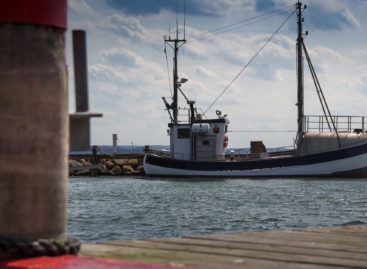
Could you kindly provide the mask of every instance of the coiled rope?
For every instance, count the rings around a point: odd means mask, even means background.
[[[66,240],[46,239],[32,240],[17,239],[8,237],[4,237],[0,236],[0,260],[5,260],[14,259],[35,257],[42,256],[56,256],[70,254],[76,254],[79,252],[81,244],[77,239],[73,238],[69,238]]]

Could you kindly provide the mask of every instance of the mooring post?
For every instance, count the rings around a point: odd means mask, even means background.
[[[113,154],[117,154],[117,143],[118,137],[117,139],[117,134],[112,134],[113,142]]]
[[[100,160],[99,159],[98,154],[97,156],[99,149],[99,147],[95,145],[93,146],[92,147],[92,157],[91,161],[92,165],[98,165]],[[97,168],[92,168],[91,171],[91,176],[97,176],[98,174],[99,169],[98,168],[96,169]]]
[[[66,239],[66,221],[68,133],[68,115],[65,49],[66,14],[67,6],[66,0],[51,1],[41,0],[0,0],[0,130],[0,236],[31,240],[42,238]]]

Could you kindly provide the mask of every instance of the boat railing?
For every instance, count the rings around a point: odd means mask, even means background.
[[[186,124],[190,123],[190,109],[188,108],[179,108],[178,111],[178,122],[182,124],[183,122],[183,124],[188,123]]]
[[[161,148],[149,148],[147,153],[153,154],[164,157],[170,157],[171,155],[171,154],[170,150]]]
[[[367,116],[336,116],[331,116],[335,124],[335,128],[336,128],[338,132],[365,132],[367,127],[366,124]],[[304,118],[304,132],[333,132],[335,131],[329,116],[327,118],[323,115],[305,115]]]
[[[252,153],[248,152],[249,148],[237,149],[235,151],[227,152],[223,161],[243,161],[263,159],[283,157],[292,156],[294,156],[295,152],[295,150],[290,148],[291,147],[283,147],[285,148],[280,148],[275,151],[271,151],[260,153]],[[166,149],[156,148],[149,148],[147,152],[148,153],[157,155],[162,157],[169,158],[171,157],[171,153],[170,150]]]
[[[153,154],[158,156],[167,158],[171,158],[171,151],[169,149],[159,148],[152,148],[150,147],[145,150],[146,153]],[[185,153],[175,152],[175,158],[184,159],[185,155],[187,155],[187,153]]]
[[[287,157],[294,156],[295,154],[295,150],[294,148],[289,146],[278,148],[273,150],[275,151],[270,151],[259,153],[251,153],[248,148],[244,148],[233,150],[229,151],[231,152],[226,153],[226,160],[229,161],[244,161],[251,160],[266,159],[270,158]]]

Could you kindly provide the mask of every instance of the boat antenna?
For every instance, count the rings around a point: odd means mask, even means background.
[[[178,39],[178,2],[177,1],[179,0],[176,0],[176,39]]]
[[[184,40],[185,38],[185,28],[186,22],[185,24],[186,10],[186,0],[184,0]]]
[[[169,34],[168,40],[166,36],[164,39],[165,43],[169,45],[173,50],[174,54],[173,59],[173,101],[169,108],[173,110],[173,118],[172,123],[174,124],[178,124],[178,70],[177,66],[178,58],[178,52],[180,47],[186,43],[186,41],[185,37],[182,39],[179,38],[178,31],[178,19],[177,0],[176,1],[176,38],[174,39],[173,40]]]

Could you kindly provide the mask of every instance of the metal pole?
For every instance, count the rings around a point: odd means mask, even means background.
[[[303,3],[299,2],[295,5],[297,6],[298,25],[297,48],[297,95],[298,117],[298,136],[301,138],[304,132],[303,127],[304,105],[304,82],[303,59],[302,42],[303,44],[302,29],[302,4]]]
[[[362,132],[366,131],[365,130],[364,125],[364,117],[362,117]]]
[[[173,79],[174,87],[173,102],[174,106],[173,107],[173,120],[174,118],[173,124],[177,124],[178,122],[178,98],[177,79],[177,63],[178,45],[178,40],[176,39],[174,43],[174,66]]]
[[[173,64],[173,85],[174,89],[173,94],[173,103],[171,107],[173,111],[173,124],[178,124],[178,81],[177,83],[178,75],[178,69],[177,71],[178,63],[178,54],[179,48],[187,41],[184,39],[179,39],[178,36],[178,30],[176,33],[176,37],[175,39],[171,39],[171,37],[170,37],[164,41],[167,43],[174,43],[174,45],[173,46],[169,45],[174,51]]]

